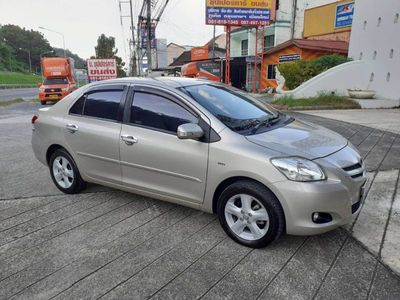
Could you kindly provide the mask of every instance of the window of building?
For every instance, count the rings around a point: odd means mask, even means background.
[[[370,76],[370,82],[373,82],[374,80],[374,73],[372,72]]]
[[[363,29],[366,30],[367,25],[367,21],[365,20],[363,24]]]
[[[390,82],[391,73],[389,72],[388,72],[386,77],[386,81],[389,82]]]
[[[363,52],[360,52],[359,56],[359,60],[362,60],[363,56]]]
[[[276,10],[280,9],[279,8],[280,0],[276,0]]]
[[[264,50],[270,49],[270,48],[274,47],[275,43],[275,35],[268,35],[264,37]]]
[[[395,15],[394,22],[395,24],[399,23],[399,17],[400,17],[399,13],[396,13]]]
[[[276,77],[276,65],[270,64],[269,66],[268,64],[267,73],[267,79],[275,79]]]
[[[243,56],[247,56],[248,54],[248,39],[244,40],[242,40],[241,43],[241,55]]]
[[[87,95],[83,110],[84,115],[103,119],[112,120],[117,120],[118,116],[118,112],[123,92],[122,90],[108,90],[106,91],[98,91],[91,93]]]
[[[389,58],[392,59],[394,55],[394,49],[391,49],[390,51]]]
[[[188,123],[197,123],[198,119],[181,106],[174,102],[166,98],[153,94],[139,92],[135,92],[133,103],[131,109],[130,123],[152,128],[163,131],[166,131],[172,133],[176,133],[179,126]]]
[[[373,60],[376,60],[377,56],[377,51],[374,51],[373,54]]]
[[[378,19],[377,26],[380,27],[382,20],[382,19],[380,16]]]

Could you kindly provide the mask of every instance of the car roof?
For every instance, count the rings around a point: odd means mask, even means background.
[[[92,86],[113,83],[127,83],[127,82],[135,84],[146,84],[158,86],[166,86],[172,88],[177,88],[181,87],[197,85],[206,83],[210,83],[210,81],[202,79],[191,78],[181,77],[157,77],[153,78],[143,77],[127,77],[115,79],[105,80],[93,83],[92,82]]]

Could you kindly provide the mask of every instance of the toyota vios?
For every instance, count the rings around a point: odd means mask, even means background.
[[[352,221],[359,211],[362,203],[366,176],[363,163],[357,150],[344,138],[323,127],[297,120],[260,103],[243,92],[222,84],[192,79],[163,77],[159,79],[140,79],[130,78],[90,84],[74,92],[52,107],[41,108],[32,119],[33,127],[32,146],[37,159],[49,167],[51,177],[58,189],[67,194],[78,193],[84,188],[87,181],[175,203],[217,214],[221,224],[228,235],[239,243],[252,247],[263,247],[283,234],[305,235],[320,234]]]

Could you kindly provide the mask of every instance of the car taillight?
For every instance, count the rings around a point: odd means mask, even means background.
[[[31,123],[34,124],[38,118],[37,114],[36,116],[35,114],[32,118]]]

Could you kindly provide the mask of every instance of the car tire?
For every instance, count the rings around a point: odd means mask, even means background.
[[[76,165],[73,159],[68,152],[64,149],[57,149],[51,156],[49,162],[49,168],[52,180],[58,189],[67,194],[75,194],[81,191],[86,188],[86,184],[82,178]]]
[[[263,248],[280,237],[285,231],[285,219],[283,210],[276,196],[267,188],[261,184],[248,180],[241,180],[227,187],[220,195],[217,205],[217,212],[219,220],[225,232],[234,240],[243,245],[253,248]]]
[[[41,105],[46,105],[47,103],[47,101],[40,101],[41,103]]]

